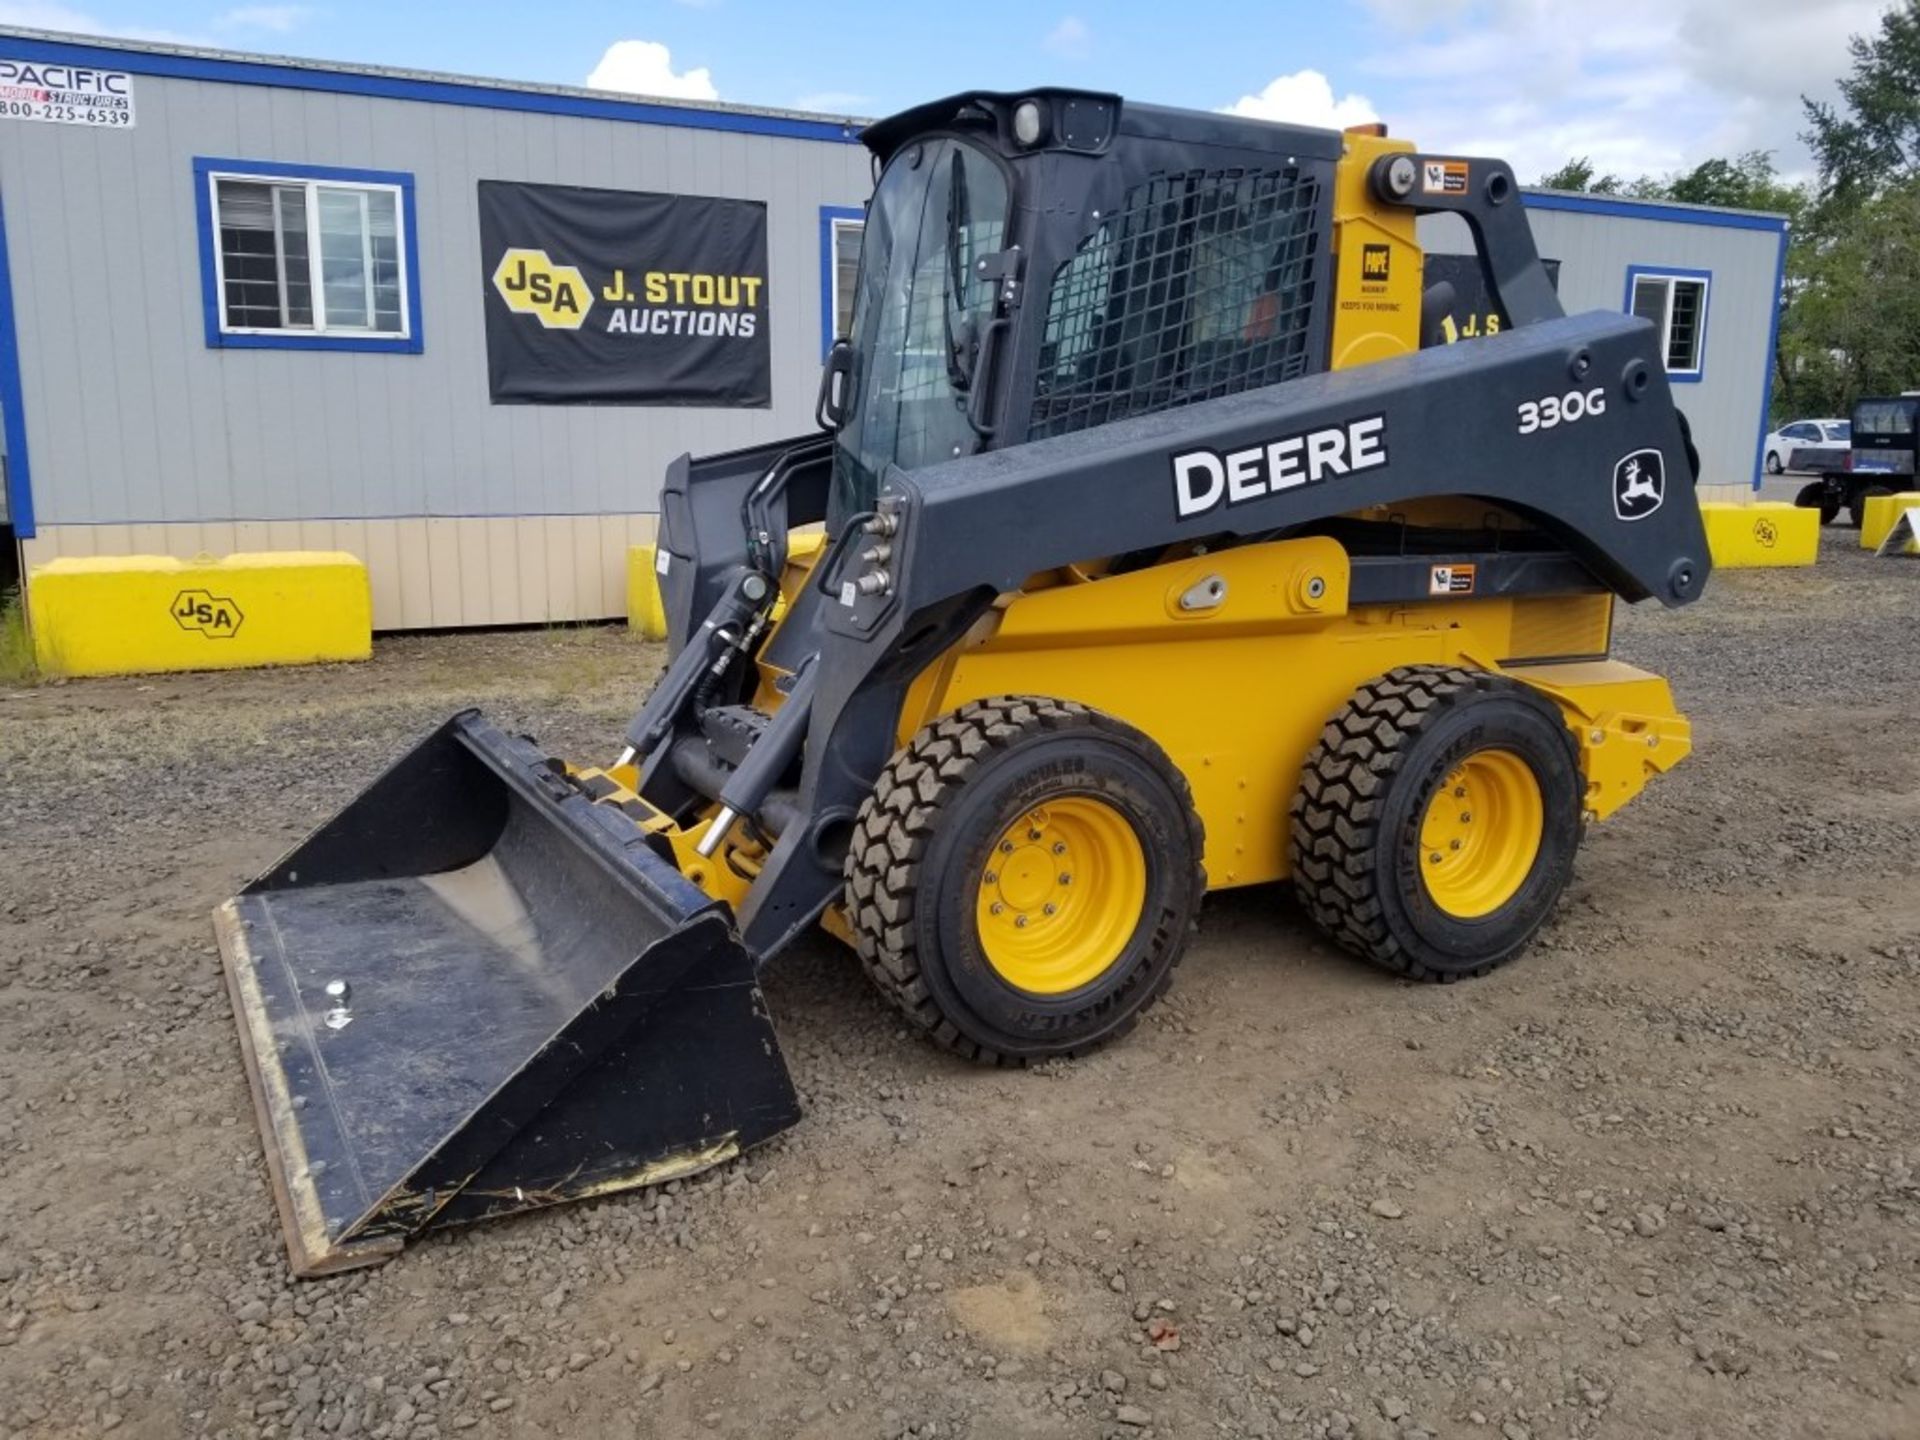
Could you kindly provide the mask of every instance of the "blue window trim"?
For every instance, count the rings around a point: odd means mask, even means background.
[[[839,122],[680,107],[669,103],[517,89],[469,80],[358,72],[235,57],[170,53],[115,47],[110,43],[78,44],[11,37],[6,38],[6,52],[21,59],[124,70],[138,75],[272,87],[760,135],[843,144],[858,144],[860,126]]]
[[[205,334],[209,349],[281,349],[418,354],[424,349],[421,307],[418,239],[413,174],[406,173],[195,156],[193,162]],[[315,334],[297,331],[232,334],[221,329],[222,306],[215,263],[215,238],[210,178],[215,173],[283,179],[395,186],[401,191],[409,333],[404,338],[366,334]]]
[[[1785,233],[1789,224],[1787,217],[1616,197],[1526,190],[1522,196],[1525,209],[1569,211],[1622,218],[1778,233]]]
[[[821,206],[819,212],[821,295],[821,352],[824,357],[837,337],[834,333],[835,313],[833,299],[835,260],[833,249],[833,227],[835,221],[860,221],[864,225],[866,213],[862,207]]]
[[[1702,382],[1706,375],[1707,350],[1710,328],[1710,315],[1714,289],[1712,271],[1647,264],[1627,266],[1623,310],[1628,314],[1633,314],[1633,298],[1637,280],[1642,277],[1668,278],[1702,281],[1705,287],[1705,301],[1700,321],[1698,367],[1690,372],[1668,372],[1669,384],[1690,384]]]
[[[36,531],[18,349],[15,312],[4,211],[4,205],[0,203],[0,417],[3,421],[6,441],[6,485],[10,522],[18,540],[34,539]]]

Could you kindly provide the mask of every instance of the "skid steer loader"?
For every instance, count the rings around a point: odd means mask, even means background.
[[[816,434],[668,467],[657,552],[672,658],[609,765],[570,766],[468,712],[453,717],[215,916],[293,1268],[304,1275],[380,1260],[429,1229],[689,1175],[795,1124],[799,1109],[755,975],[815,926],[849,943],[881,992],[938,1045],[991,1065],[1078,1054],[1124,1033],[1168,986],[1208,890],[1292,879],[1307,913],[1343,946],[1402,976],[1443,982],[1481,974],[1521,951],[1566,886],[1580,837],[1690,749],[1665,681],[1608,658],[1613,600],[1694,601],[1709,575],[1691,448],[1649,323],[1628,314],[1562,314],[1505,163],[1422,153],[1376,126],[1334,133],[1050,90],[959,95],[905,112],[864,132],[876,165],[852,326],[825,363]],[[1488,337],[1421,351],[1423,297],[1417,216],[1463,219],[1508,326]]]

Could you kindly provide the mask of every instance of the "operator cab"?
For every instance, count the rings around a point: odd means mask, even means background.
[[[880,172],[868,213],[850,334],[833,346],[823,379],[821,416],[835,433],[830,532],[873,508],[889,464],[908,470],[1280,382],[1325,367],[1332,183],[1344,142],[1340,133],[1121,102],[1117,96],[1059,90],[953,96],[876,123],[862,134]]]

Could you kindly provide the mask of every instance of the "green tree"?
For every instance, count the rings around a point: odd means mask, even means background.
[[[1859,203],[1887,187],[1920,178],[1920,0],[1904,0],[1882,15],[1878,35],[1850,38],[1851,73],[1838,82],[1845,114],[1826,104],[1801,97],[1809,128],[1802,136],[1819,164],[1823,198],[1844,207]]]
[[[1611,174],[1597,177],[1590,157],[1582,156],[1570,159],[1557,169],[1544,175],[1536,182],[1539,187],[1556,190],[1602,194],[1618,194],[1623,181]]]
[[[1805,272],[1783,326],[1777,396],[1795,407],[1845,415],[1862,395],[1896,393],[1920,383],[1920,176],[1891,185],[1850,209],[1845,224],[1822,233],[1819,244],[1806,246]]]
[[[1703,162],[1690,171],[1670,177],[1662,186],[1664,198],[1691,204],[1782,213],[1797,221],[1804,211],[1809,198],[1803,187],[1785,182],[1778,176],[1770,152],[1755,150],[1731,159],[1715,158]]]

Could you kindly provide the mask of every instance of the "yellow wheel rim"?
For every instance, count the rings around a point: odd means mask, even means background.
[[[1544,821],[1544,804],[1539,784],[1527,762],[1509,750],[1491,749],[1474,753],[1452,771],[1430,801],[1421,825],[1419,868],[1427,893],[1438,908],[1457,919],[1473,919],[1492,913],[1513,898],[1528,877],[1539,851]]]
[[[987,960],[1006,983],[1031,994],[1056,995],[1074,991],[1096,980],[1119,959],[1140,922],[1148,888],[1145,850],[1130,820],[1112,805],[1090,796],[1060,796],[1022,814],[997,839],[980,876],[976,909],[977,931]]]

